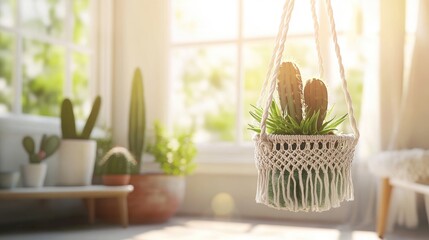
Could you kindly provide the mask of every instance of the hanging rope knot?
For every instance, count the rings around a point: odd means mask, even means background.
[[[272,142],[271,142],[267,139],[266,135],[261,135],[259,138],[258,144],[258,148],[262,151],[263,154],[267,154],[267,153],[271,152],[273,146]]]

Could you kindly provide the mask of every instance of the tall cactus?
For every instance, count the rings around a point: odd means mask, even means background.
[[[59,137],[55,135],[49,136],[43,135],[40,144],[40,148],[38,152],[36,154],[35,149],[35,143],[32,137],[28,136],[24,137],[22,142],[25,150],[28,154],[30,163],[39,163],[43,160],[51,156],[58,148],[60,144],[60,139]]]
[[[61,107],[61,123],[62,135],[64,139],[89,139],[92,131],[94,127],[100,110],[101,104],[101,97],[98,95],[94,101],[91,112],[88,118],[81,134],[79,135],[76,130],[75,116],[74,115],[72,102],[67,98],[63,100]]]
[[[137,68],[134,73],[132,85],[132,90],[130,102],[129,119],[128,139],[129,149],[131,153],[137,161],[137,166],[132,169],[132,173],[138,173],[140,168],[145,137],[146,120],[145,113],[145,104],[144,95],[143,80],[141,72],[139,68]]]
[[[302,83],[301,76],[300,72],[298,68],[294,63],[290,62],[285,62],[281,64],[278,76],[278,92],[280,100],[280,103],[283,113],[287,112],[287,114],[293,118],[299,123],[303,120],[302,107]]]
[[[327,88],[323,81],[315,78],[308,80],[304,88],[304,100],[306,111],[306,116],[309,117],[319,111],[318,123],[317,124],[319,131],[321,128],[323,123],[326,116],[327,109],[328,103],[328,99]]]

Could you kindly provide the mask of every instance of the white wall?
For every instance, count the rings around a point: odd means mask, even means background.
[[[145,97],[147,109],[147,126],[151,129],[151,123],[157,119],[166,121],[168,96],[166,89],[168,88],[167,84],[168,74],[167,68],[168,62],[168,33],[167,12],[162,10],[167,9],[168,0],[128,0],[126,1],[114,1],[114,43],[113,64],[114,68],[113,79],[113,119],[112,124],[114,140],[118,144],[126,146],[128,133],[128,114],[131,88],[131,82],[135,68],[140,66],[144,79]]]

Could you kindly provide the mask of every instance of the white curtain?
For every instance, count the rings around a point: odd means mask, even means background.
[[[378,76],[366,76],[360,127],[362,135],[359,145],[358,160],[355,165],[356,199],[353,217],[353,222],[364,227],[375,226],[376,212],[376,184],[380,181],[369,173],[367,165],[372,155],[384,151],[403,149],[420,148],[429,149],[429,128],[427,124],[429,120],[429,79],[429,52],[429,1],[425,0],[420,2],[415,40],[409,74],[404,74],[405,59],[404,51],[406,40],[406,17],[410,18],[418,16],[406,16],[406,0],[380,0],[380,26],[379,57]],[[414,193],[402,193],[396,190],[393,194],[389,214],[389,229],[395,223],[412,227],[417,226],[416,198]]]
[[[395,128],[390,145],[390,149],[407,149],[416,148],[429,149],[429,127],[427,127],[429,120],[429,108],[427,104],[429,103],[429,69],[428,65],[429,61],[429,2],[426,0],[420,1],[417,25],[409,75],[405,78],[403,92],[401,100],[400,110],[396,116]],[[396,190],[393,195],[393,199],[391,209],[390,229],[395,221],[400,225],[404,225],[408,227],[416,227],[418,224],[418,220],[416,194],[412,192],[401,190]]]

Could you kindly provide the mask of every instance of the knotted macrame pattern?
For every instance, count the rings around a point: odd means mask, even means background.
[[[260,141],[259,136],[256,137],[255,157],[258,174],[256,201],[277,209],[293,211],[325,211],[333,207],[339,207],[341,202],[345,200],[353,200],[353,188],[350,170],[355,148],[354,137],[349,135],[310,136],[306,135],[268,135],[266,141]]]

